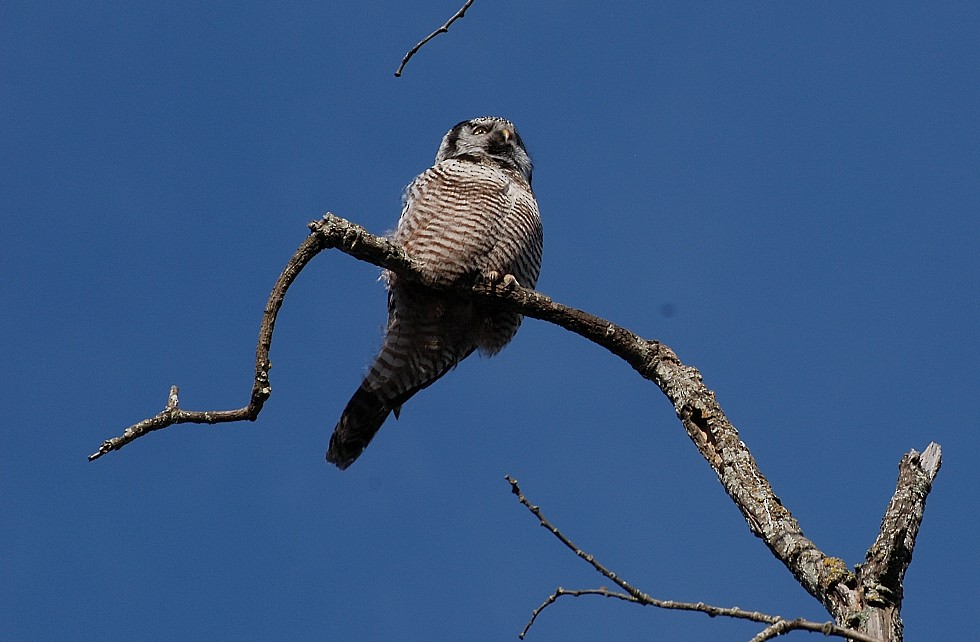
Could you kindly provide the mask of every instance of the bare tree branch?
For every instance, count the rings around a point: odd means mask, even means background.
[[[923,517],[926,501],[933,481],[941,466],[941,447],[933,441],[921,454],[914,450],[905,455],[899,465],[899,474],[895,491],[884,514],[878,537],[866,554],[866,563],[857,566],[857,591],[832,595],[838,605],[837,610],[845,615],[844,621],[863,623],[865,630],[880,637],[891,636],[895,639],[902,639],[903,625],[900,615],[903,592],[904,575],[911,561],[916,538]]]
[[[560,326],[602,346],[631,365],[641,376],[654,382],[669,399],[688,434],[744,516],[752,533],[758,536],[809,593],[819,600],[838,623],[869,631],[868,622],[887,621],[888,627],[874,625],[885,640],[901,640],[900,610],[901,586],[923,515],[925,501],[941,462],[941,449],[932,443],[922,455],[912,450],[902,462],[897,490],[882,522],[882,530],[858,576],[842,560],[825,555],[813,542],[804,536],[798,522],[781,503],[745,445],[695,368],[684,365],[670,348],[659,342],[641,337],[600,317],[557,303],[536,291],[484,281],[457,284],[447,288],[427,281],[415,261],[391,241],[368,233],[364,228],[328,213],[321,220],[310,223],[311,234],[288,263],[272,291],[263,316],[256,354],[255,378],[249,404],[239,410],[211,412],[179,410],[175,391],[163,412],[129,427],[121,436],[106,440],[90,460],[117,449],[145,434],[178,423],[215,423],[255,419],[271,392],[268,357],[276,315],[287,289],[303,267],[321,250],[334,247],[356,258],[396,272],[400,277],[480,300],[482,304],[499,307]]]
[[[807,622],[801,619],[793,620],[781,620],[772,624],[761,631],[748,642],[764,642],[794,630],[807,630],[813,632],[820,632],[827,636],[836,635],[832,630],[835,626],[831,623],[825,623],[820,630],[811,629],[801,626]],[[846,629],[840,629],[847,633],[847,637],[853,640],[861,641],[863,634],[856,634],[860,637],[853,637],[855,633]],[[877,638],[867,638],[873,640],[877,640]]]
[[[466,0],[465,4],[443,25],[427,36],[406,53],[400,65],[394,74],[397,78],[401,76],[404,68],[408,62],[422,47],[439,34],[448,32],[449,27],[456,21],[464,17],[467,9],[473,4],[474,0]]]
[[[272,364],[268,359],[276,318],[286,292],[305,265],[324,248],[322,236],[310,235],[297,250],[284,269],[273,288],[263,314],[256,350],[255,374],[249,402],[246,406],[234,410],[216,411],[189,411],[178,408],[178,386],[172,386],[164,410],[152,417],[143,420],[129,427],[119,436],[108,439],[88,459],[92,461],[114,450],[118,450],[134,440],[146,434],[172,425],[184,423],[202,423],[211,424],[242,421],[254,421],[272,392],[268,374]]]
[[[546,608],[557,601],[558,598],[566,595],[576,597],[584,595],[598,595],[610,598],[614,598],[635,603],[642,603],[641,601],[627,594],[611,591],[605,588],[578,590],[567,590],[559,586],[555,592],[548,597],[542,604],[533,611],[530,619],[522,631],[519,635],[519,639],[523,640],[541,612]]]
[[[508,475],[506,479],[520,502],[539,520],[539,524],[554,535],[558,540],[601,574],[622,588],[626,593],[614,592],[604,588],[574,591],[566,590],[560,587],[540,606],[532,612],[532,617],[519,636],[522,640],[539,614],[563,595],[579,596],[584,595],[599,595],[666,609],[702,612],[712,617],[720,616],[765,623],[771,625],[752,640],[766,640],[792,630],[802,630],[822,633],[828,636],[848,638],[857,642],[882,642],[877,638],[838,626],[831,622],[819,623],[805,620],[801,618],[790,620],[777,616],[743,610],[737,607],[726,608],[698,603],[690,603],[656,599],[643,592],[604,566],[592,555],[580,549],[544,516],[539,506],[531,504],[521,490],[516,480]]]

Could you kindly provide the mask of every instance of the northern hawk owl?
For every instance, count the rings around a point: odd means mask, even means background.
[[[449,284],[471,282],[478,278],[501,279],[510,274],[523,287],[534,288],[539,274],[542,254],[542,229],[538,207],[531,188],[532,162],[514,125],[501,117],[482,117],[458,123],[443,137],[433,166],[417,177],[406,189],[402,212],[392,239],[420,264],[431,282]],[[388,288],[388,324],[382,347],[361,385],[346,406],[330,440],[326,459],[344,470],[357,459],[392,411],[397,419],[402,404],[435,381],[476,350],[488,356],[497,353],[513,338],[522,320],[519,314],[491,309],[447,292],[434,291],[386,271],[383,276]]]

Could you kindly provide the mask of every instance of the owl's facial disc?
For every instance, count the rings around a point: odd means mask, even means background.
[[[520,136],[511,122],[498,117],[484,117],[458,123],[444,138],[436,158],[437,162],[451,158],[487,158],[504,167],[518,170],[530,184],[531,178],[532,164]]]

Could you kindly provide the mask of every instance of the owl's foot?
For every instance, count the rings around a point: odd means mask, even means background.
[[[490,284],[495,286],[500,285],[506,289],[511,290],[520,285],[515,276],[509,273],[503,274],[495,270],[493,270],[487,273],[486,277]]]

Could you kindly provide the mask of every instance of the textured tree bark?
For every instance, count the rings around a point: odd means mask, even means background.
[[[789,510],[784,507],[696,368],[684,365],[670,348],[655,340],[647,340],[604,319],[555,302],[540,293],[511,285],[480,280],[448,288],[462,296],[479,298],[483,304],[496,306],[563,327],[605,348],[635,369],[640,375],[656,384],[671,402],[685,430],[745,518],[750,529],[791,572],[804,589],[821,602],[839,625],[873,635],[885,642],[901,642],[903,626],[900,615],[904,575],[909,564],[929,491],[941,464],[941,447],[931,442],[922,454],[912,450],[901,459],[897,487],[884,515],[878,537],[867,553],[866,562],[851,571],[841,559],[827,556],[806,536]],[[288,287],[312,258],[323,249],[336,248],[356,258],[396,272],[402,278],[428,285],[416,262],[398,246],[384,238],[369,234],[364,228],[328,213],[321,220],[310,223],[311,234],[290,260],[273,289],[263,315],[256,355],[255,377],[249,403],[241,409],[224,411],[188,411],[178,408],[176,386],[172,390],[165,410],[130,427],[122,435],[105,441],[90,460],[119,449],[146,433],[179,423],[217,423],[255,419],[271,393],[269,356],[275,320]]]
[[[895,492],[886,509],[878,537],[866,554],[866,562],[855,569],[855,577],[830,594],[830,612],[839,623],[867,632],[883,640],[898,641],[903,640],[903,627],[901,613],[904,575],[911,561],[916,537],[923,518],[925,503],[933,481],[941,466],[941,450],[938,444],[930,443],[923,453],[912,451],[904,456],[899,465],[899,474]]]
[[[897,488],[885,514],[879,536],[867,553],[867,561],[852,572],[841,559],[825,555],[805,534],[789,510],[784,507],[743,442],[695,368],[683,364],[671,349],[659,342],[646,339],[599,317],[560,304],[537,292],[479,282],[459,293],[478,296],[485,303],[497,305],[562,327],[602,346],[628,363],[643,377],[654,382],[668,398],[689,436],[746,519],[750,529],[791,572],[804,589],[821,602],[839,625],[870,634],[888,642],[901,642],[903,629],[900,613],[903,580],[923,516],[925,501],[942,461],[940,445],[931,442],[922,455],[913,450],[902,458]],[[384,238],[374,237],[356,225],[329,214],[311,225],[314,234],[324,234],[326,244],[379,266],[394,269],[409,278],[416,278],[409,258]]]

